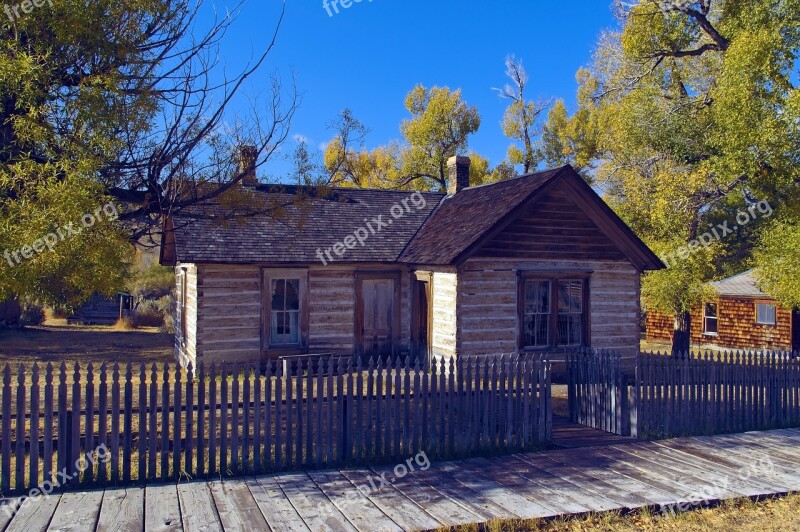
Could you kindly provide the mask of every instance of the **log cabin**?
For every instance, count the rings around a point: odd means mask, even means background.
[[[181,363],[260,362],[294,356],[336,355],[369,358],[409,354],[422,358],[534,352],[560,353],[577,347],[612,348],[632,358],[640,345],[640,278],[643,271],[664,268],[662,262],[603,201],[570,165],[485,185],[469,187],[469,158],[456,156],[448,161],[449,189],[446,193],[333,188],[324,194],[303,187],[258,185],[252,175],[246,185],[259,203],[277,200],[284,206],[279,220],[267,215],[250,216],[237,223],[222,224],[211,215],[186,221],[169,219],[162,241],[161,262],[175,267],[177,299],[175,355]]]
[[[758,349],[800,352],[800,312],[785,307],[758,287],[753,271],[748,271],[710,284],[717,294],[713,299],[696,306],[691,312],[691,342],[694,347],[716,349]],[[658,312],[648,312],[646,318],[646,339],[651,342],[673,342],[673,318]]]

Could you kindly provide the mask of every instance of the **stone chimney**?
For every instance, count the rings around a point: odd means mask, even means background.
[[[455,156],[447,160],[448,174],[448,194],[453,195],[470,186],[469,179],[471,161],[469,157]]]
[[[239,175],[244,175],[240,182],[243,187],[254,188],[259,184],[256,175],[256,164],[258,152],[256,146],[247,145],[239,146],[237,155],[238,161],[238,166],[237,171]]]

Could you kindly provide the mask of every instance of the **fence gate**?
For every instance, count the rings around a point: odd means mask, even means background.
[[[627,376],[622,371],[620,354],[611,352],[587,349],[567,353],[565,358],[568,375],[568,399],[570,420],[575,423],[623,436],[636,436],[632,432]]]

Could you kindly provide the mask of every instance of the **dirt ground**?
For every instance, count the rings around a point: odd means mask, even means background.
[[[173,336],[160,332],[156,329],[140,329],[132,331],[119,330],[112,327],[68,325],[49,322],[47,325],[20,329],[0,329],[0,363],[25,364],[55,362],[77,362],[83,364],[104,362],[108,363],[145,362],[173,362]]]

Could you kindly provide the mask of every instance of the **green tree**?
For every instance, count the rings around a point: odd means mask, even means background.
[[[469,105],[463,101],[461,91],[435,87],[428,89],[419,84],[406,96],[405,105],[412,116],[401,123],[401,132],[407,145],[400,155],[400,187],[411,184],[418,189],[431,189],[436,188],[446,192],[448,183],[447,161],[450,157],[465,154],[468,147],[468,137],[479,129],[481,121],[477,108]]]
[[[529,80],[527,73],[521,61],[511,55],[506,60],[505,64],[507,77],[511,80],[511,84],[506,84],[503,89],[495,89],[501,97],[511,101],[504,114],[502,125],[502,129],[505,136],[519,143],[511,146],[508,150],[507,158],[509,163],[522,166],[524,175],[534,171],[542,160],[541,152],[538,145],[541,132],[539,121],[540,117],[547,107],[547,103],[528,100],[525,93]]]
[[[275,42],[278,31],[240,72],[228,76],[216,59],[221,41],[236,19],[235,11],[201,29],[198,21],[204,4],[187,0],[62,0],[4,24],[0,33],[0,251],[18,249],[62,226],[80,221],[82,216],[113,200],[120,218],[59,243],[57,247],[19,264],[0,265],[0,296],[12,293],[49,302],[81,300],[95,291],[119,289],[129,251],[124,242],[140,242],[145,236],[157,241],[165,217],[190,209],[198,203],[222,198],[254,208],[236,186],[245,176],[234,159],[240,145],[255,145],[256,165],[261,166],[275,154],[285,139],[295,107],[294,94],[287,101],[277,80],[268,91],[266,104],[255,98],[247,123],[238,121],[229,109],[244,85],[264,63]],[[187,180],[200,184],[187,194]],[[282,3],[275,17],[280,27]]]
[[[580,112],[588,113],[589,137],[597,130],[597,145],[590,158],[597,164],[596,174],[612,205],[650,245],[663,252],[686,244],[694,251],[678,265],[646,277],[643,291],[645,306],[676,315],[674,350],[688,351],[691,325],[688,309],[702,300],[702,291],[696,287],[723,272],[732,244],[723,238],[718,245],[700,248],[698,241],[718,219],[726,219],[756,201],[767,200],[786,209],[794,209],[792,198],[797,196],[796,169],[800,156],[800,112],[794,67],[800,41],[800,1],[712,0],[682,3],[642,0],[620,10],[621,30],[602,35],[591,71],[583,77],[581,90],[592,94],[582,100]],[[743,267],[749,262],[757,233],[736,233],[753,241],[735,254]],[[558,133],[565,130],[563,113],[558,112],[550,125],[557,138],[576,138]]]

